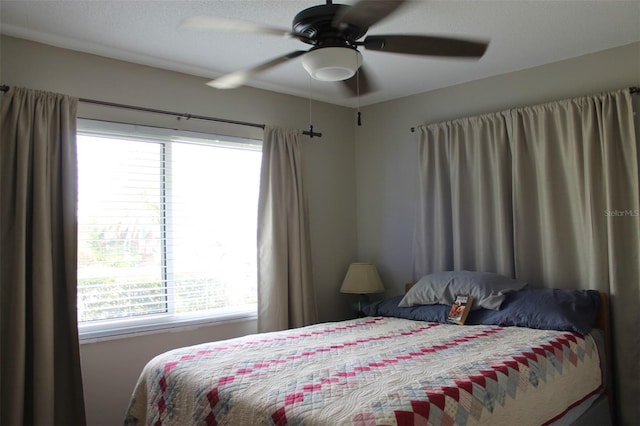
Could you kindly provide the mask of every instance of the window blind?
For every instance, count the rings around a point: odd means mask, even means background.
[[[83,327],[111,330],[130,327],[134,324],[165,324],[192,318],[210,318],[233,311],[256,311],[256,246],[257,208],[261,154],[260,143],[206,135],[176,134],[164,129],[149,129],[138,126],[99,125],[99,129],[86,125],[78,132],[78,318],[82,333]]]

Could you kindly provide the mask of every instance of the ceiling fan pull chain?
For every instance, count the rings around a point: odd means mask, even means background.
[[[356,70],[356,86],[357,106],[357,124],[358,126],[362,126],[361,114],[360,109],[360,96],[359,77],[360,73],[359,68],[357,72]]]
[[[309,77],[309,130],[310,136],[312,139],[314,135],[313,128],[313,123],[312,125],[313,120],[312,95],[312,79],[310,75]]]

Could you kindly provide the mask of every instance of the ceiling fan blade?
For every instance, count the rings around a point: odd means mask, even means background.
[[[222,76],[210,81],[206,84],[212,87],[220,89],[228,89],[240,87],[247,82],[250,78],[259,73],[274,67],[297,57],[307,52],[299,50],[300,51],[294,51],[261,64],[245,70],[236,71]]]
[[[371,77],[369,72],[367,72],[367,68],[363,65],[359,69],[355,75],[347,80],[343,80],[342,82],[345,88],[354,96],[362,96],[377,90],[377,86],[374,81]]]
[[[472,57],[479,58],[483,56],[488,46],[488,41],[473,40],[444,37],[415,35],[379,35],[366,37],[362,44],[368,50],[418,55],[457,57]]]
[[[199,15],[186,18],[180,23],[179,28],[185,28],[197,30],[225,31],[234,32],[257,33],[275,35],[286,37],[291,36],[298,36],[289,30],[260,24],[247,21],[223,18],[210,16]]]
[[[333,27],[340,28],[349,25],[354,25],[361,28],[367,28],[375,24],[388,16],[392,13],[408,0],[361,0],[352,6],[346,9],[345,12],[337,15],[333,23]]]

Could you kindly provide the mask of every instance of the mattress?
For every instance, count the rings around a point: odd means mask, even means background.
[[[572,408],[602,392],[602,379],[599,354],[592,336],[569,332],[483,325],[463,326],[416,321],[389,317],[368,317],[349,321],[322,324],[279,332],[260,334],[177,349],[158,356],[148,363],[138,379],[125,420],[127,425],[216,425],[274,425],[297,424],[320,425],[476,425],[542,424],[556,422]]]

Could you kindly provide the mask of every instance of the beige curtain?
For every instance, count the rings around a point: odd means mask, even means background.
[[[420,148],[421,190],[415,230],[415,278],[429,272],[447,269],[473,269],[505,273],[528,281],[534,286],[558,288],[596,289],[610,294],[613,320],[615,353],[614,360],[618,419],[621,424],[633,424],[640,416],[637,398],[640,392],[640,333],[635,332],[640,316],[640,243],[638,156],[629,90],[556,102],[446,123],[424,126],[420,130]],[[493,214],[505,223],[503,227],[490,221]],[[485,174],[477,172],[489,163],[493,170]],[[447,199],[465,201],[457,204]],[[452,127],[461,133],[451,132]]]
[[[266,126],[263,147],[258,215],[258,328],[261,332],[279,330],[307,325],[317,322],[317,316],[311,266],[311,254],[307,199],[303,183],[300,139],[301,131]]]
[[[610,293],[615,351],[614,362],[617,368],[616,391],[621,424],[636,424],[640,416],[638,397],[640,393],[640,333],[636,330],[640,321],[640,237],[638,159],[630,95],[627,90],[596,96],[579,98],[506,112],[513,152],[513,169],[515,238],[514,243],[517,275],[541,286],[557,288],[588,288]]]
[[[461,270],[493,271],[510,276],[514,275],[513,242],[513,229],[511,215],[511,156],[504,118],[499,113],[432,125],[419,127],[419,193],[422,198],[418,203],[414,236],[414,274],[417,279],[428,271]]]
[[[1,344],[1,401],[0,423],[4,425],[83,425],[85,421],[76,314],[76,188],[76,121],[77,99],[50,93],[13,88],[2,96],[0,162],[0,210]]]

